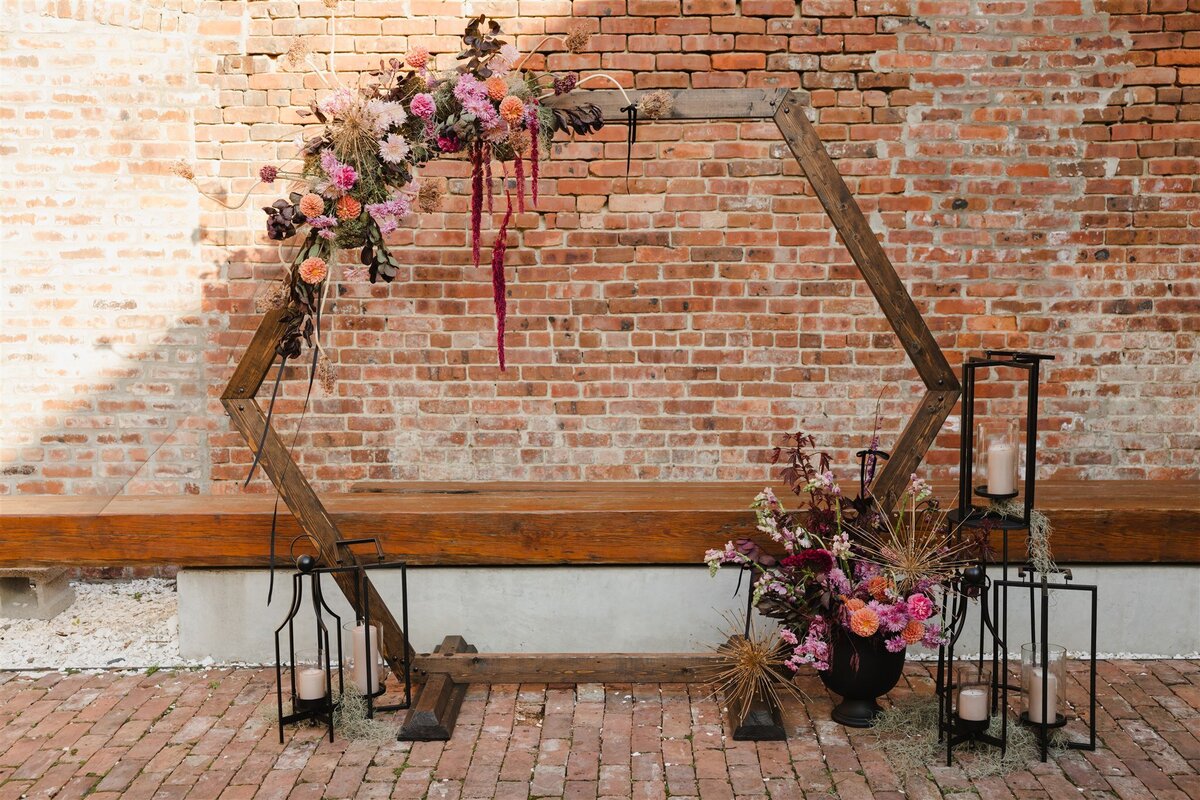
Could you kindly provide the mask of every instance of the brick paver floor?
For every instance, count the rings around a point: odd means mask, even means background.
[[[757,798],[1151,798],[1173,800],[1200,799],[1200,661],[1110,661],[1100,664],[1100,748],[1096,753],[1072,752],[1057,763],[1036,764],[1006,778],[968,779],[960,769],[931,765],[928,776],[900,782],[878,750],[873,733],[846,729],[827,720],[831,701],[813,678],[803,679],[811,700],[787,705],[788,742],[740,743],[728,738],[717,704],[699,685],[501,685],[471,687],[453,740],[447,743],[327,741],[316,728],[291,728],[281,747],[273,721],[272,670],[226,669],[146,674],[0,674],[0,800],[20,798],[129,798],[430,798],[631,798],[696,797],[706,800]],[[927,665],[910,665],[896,694],[930,691]]]

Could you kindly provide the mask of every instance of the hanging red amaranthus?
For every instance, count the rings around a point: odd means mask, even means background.
[[[506,249],[507,230],[513,213],[512,195],[506,191],[507,208],[492,251],[492,276],[495,312],[497,328],[497,344],[500,370],[505,371],[505,348],[504,341],[506,317],[506,283],[504,267],[504,260]]]
[[[471,193],[471,243],[474,266],[478,267],[480,263],[480,243],[484,168],[483,163],[483,146],[481,142],[471,144],[470,155],[472,170]]]
[[[537,115],[537,104],[535,100],[532,106],[532,123],[529,127],[531,138],[530,156],[531,162],[531,194],[532,202],[536,206],[538,199],[539,162],[540,158],[539,127]]]
[[[514,171],[515,169],[515,181],[517,186],[518,206],[518,210],[521,214],[525,212],[525,185],[524,162],[520,152],[515,155]]]

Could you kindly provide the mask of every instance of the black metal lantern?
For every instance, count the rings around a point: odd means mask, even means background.
[[[275,631],[275,652],[277,687],[277,705],[280,742],[284,741],[283,725],[308,721],[317,721],[327,724],[330,741],[334,738],[333,718],[334,706],[334,669],[339,695],[343,691],[341,627],[339,617],[324,600],[321,584],[322,571],[318,569],[316,559],[307,554],[295,559],[297,570],[292,577],[292,598],[286,618]],[[315,621],[316,655],[314,659],[298,658],[295,630],[297,616],[302,609],[305,583],[309,584]],[[287,669],[292,711],[284,714],[284,667],[281,638],[286,628],[288,650]],[[336,638],[331,638],[329,627],[324,619],[327,613],[332,619]],[[336,640],[336,660],[331,645]]]
[[[1098,586],[1073,583],[1073,575],[1069,569],[1056,568],[1051,574],[1041,573],[1031,567],[1023,567],[1018,572],[1018,580],[996,582],[1023,590],[1028,589],[1030,641],[1022,645],[1021,674],[1022,708],[1019,721],[1036,732],[1039,744],[1041,761],[1046,762],[1053,734],[1071,722],[1071,707],[1067,700],[1069,681],[1066,671],[1068,656],[1067,648],[1051,643],[1050,624],[1051,596],[1057,592],[1080,592],[1087,595],[1090,603],[1089,674],[1088,741],[1082,742],[1063,738],[1061,745],[1067,748],[1094,751],[1096,747],[1097,618]],[[1005,619],[1004,629],[1006,636],[1008,627]]]
[[[987,350],[983,358],[971,357],[964,362],[960,441],[960,473],[956,521],[965,522],[990,520],[992,526],[1019,529],[1028,527],[1035,497],[1038,393],[1040,363],[1045,360],[1053,360],[1055,356],[1016,351]],[[1003,369],[1016,369],[1025,373],[1027,383],[1023,443],[1020,436],[1017,420],[990,416],[982,424],[976,415],[977,380],[981,371],[995,372]],[[996,514],[992,509],[975,505],[974,498],[979,497],[995,503],[1014,499],[1020,496],[1023,500],[1023,514],[1019,519]],[[1023,475],[1018,471],[1023,452],[1025,458]]]
[[[334,710],[346,690],[345,669],[350,669],[350,681],[365,699],[367,717],[373,717],[376,711],[404,710],[410,707],[412,694],[411,659],[405,654],[401,656],[404,695],[402,703],[381,704],[376,701],[386,692],[386,683],[380,661],[381,654],[386,655],[379,626],[371,622],[366,571],[376,569],[398,569],[401,577],[401,634],[407,638],[408,624],[406,562],[385,562],[382,549],[375,538],[336,541],[337,565],[321,567],[312,555],[302,555],[294,559],[297,569],[292,578],[292,597],[286,617],[275,631],[275,652],[277,687],[277,708],[280,725],[280,742],[284,740],[283,725],[308,721],[320,722],[328,726],[330,741],[334,738]],[[325,574],[350,576],[353,588],[350,598],[354,607],[364,610],[346,628],[349,638],[350,659],[344,658],[342,618],[331,609],[323,597],[322,578]],[[304,587],[308,584],[314,616],[316,647],[315,657],[308,657],[296,648],[296,622],[304,603]],[[374,544],[376,562],[364,564],[344,557],[353,545]],[[285,668],[292,710],[285,715]],[[283,658],[283,637],[286,629],[287,659]]]
[[[1008,715],[1001,712],[999,733],[988,733],[992,717],[1007,707],[1009,686],[1004,677],[1007,672],[1007,652],[1003,637],[997,629],[995,614],[988,611],[988,596],[995,598],[996,587],[988,577],[984,565],[967,567],[944,585],[944,606],[947,612],[944,644],[939,645],[935,689],[939,707],[938,725],[939,741],[946,744],[946,765],[951,766],[954,747],[970,742],[978,742],[1000,748],[1002,754],[1007,747]],[[964,662],[956,662],[955,651],[963,632],[971,599],[979,600],[981,621],[978,653],[975,658]],[[986,645],[985,635],[991,637],[991,661],[985,659]]]

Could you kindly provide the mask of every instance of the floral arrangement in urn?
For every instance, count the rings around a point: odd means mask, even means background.
[[[807,498],[807,506],[790,512],[769,487],[758,494],[752,504],[758,530],[769,539],[770,553],[749,537],[729,542],[721,549],[709,550],[704,557],[713,575],[725,564],[753,571],[753,603],[760,613],[780,621],[779,635],[790,651],[784,664],[794,672],[809,664],[824,676],[836,669],[838,648],[850,649],[853,662],[870,650],[896,655],[902,667],[904,651],[912,644],[935,648],[944,643],[939,598],[942,584],[970,558],[976,542],[960,540],[940,509],[929,485],[914,475],[895,512],[887,513],[865,493],[854,499],[844,496],[831,468],[829,455],[813,452],[814,438],[799,432],[788,437],[788,446],[776,450],[775,459],[787,461],[783,473],[792,491]]]
[[[262,308],[286,308],[286,333],[278,349],[279,355],[293,358],[320,336],[321,307],[340,253],[351,250],[360,266],[343,270],[342,277],[391,282],[400,266],[386,239],[411,213],[437,211],[443,195],[439,184],[418,180],[417,171],[432,159],[462,154],[471,165],[471,242],[474,265],[481,260],[481,220],[484,210],[493,211],[493,162],[498,162],[503,176],[515,178],[515,210],[524,211],[527,191],[536,204],[541,153],[556,132],[590,133],[602,127],[601,111],[593,104],[562,99],[581,82],[576,74],[554,75],[524,69],[529,56],[501,38],[500,24],[481,15],[467,24],[457,69],[435,72],[430,52],[413,46],[404,57],[389,60],[360,88],[344,87],[331,67],[327,91],[307,112],[321,128],[299,138],[299,155],[282,165],[265,165],[259,172],[260,184],[291,180],[287,195],[265,207],[267,237],[279,241],[304,236],[280,285],[268,294]],[[514,208],[514,196],[506,189],[507,208],[492,249],[491,266],[500,366],[505,367],[504,338],[506,307],[504,261],[507,232]],[[579,24],[560,40],[567,51],[579,53],[589,44],[589,33]],[[296,40],[285,57],[294,66],[311,62],[304,40]],[[194,181],[192,169],[183,164],[176,172]],[[558,95],[553,108],[541,101]],[[589,77],[612,78],[601,73]]]

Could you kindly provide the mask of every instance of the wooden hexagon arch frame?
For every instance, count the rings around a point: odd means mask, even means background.
[[[703,121],[773,119],[926,387],[926,393],[895,444],[893,457],[885,463],[874,484],[875,493],[887,507],[893,505],[962,393],[956,377],[809,120],[801,93],[793,90],[740,89],[693,89],[673,91],[674,105],[664,119]],[[254,398],[276,358],[276,348],[285,330],[280,309],[266,313],[221,397],[222,404],[253,451],[263,441],[260,463],[298,523],[322,553],[333,553],[340,536],[339,528],[289,454],[287,447],[273,429],[264,430],[268,420]],[[414,653],[374,586],[370,584],[366,600],[371,618],[383,627],[383,651],[394,670],[399,670],[401,659]],[[616,90],[589,91],[589,99],[601,108],[605,121],[624,122],[627,98]],[[340,586],[352,603],[355,596],[350,575],[336,574]]]

